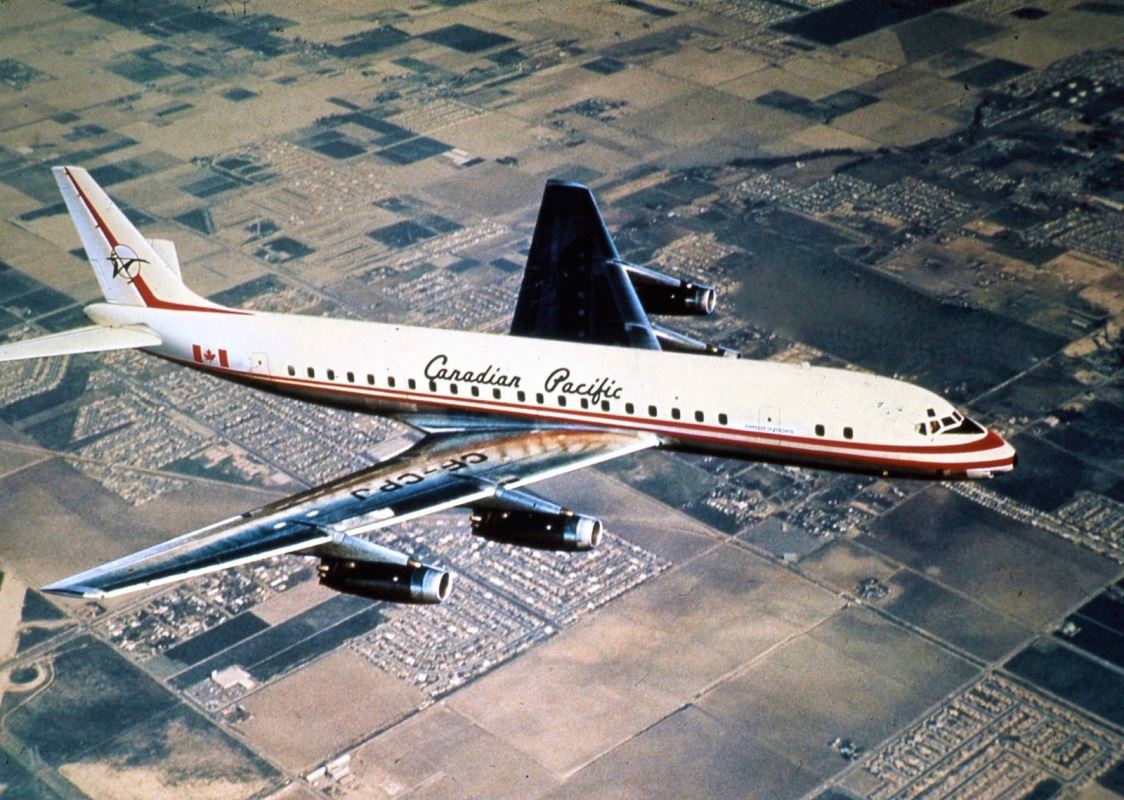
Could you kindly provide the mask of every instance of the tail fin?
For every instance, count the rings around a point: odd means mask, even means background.
[[[221,307],[197,295],[184,285],[179,275],[178,264],[169,265],[155,246],[143,237],[84,168],[63,165],[52,170],[105,298],[110,303],[182,310],[216,309]],[[175,251],[161,245],[164,256]]]

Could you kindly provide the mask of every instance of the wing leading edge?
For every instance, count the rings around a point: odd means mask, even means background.
[[[649,434],[566,429],[524,430],[504,429],[428,436],[401,454],[372,467],[236,517],[200,529],[44,587],[47,592],[90,598],[108,597],[156,586],[285,553],[308,551],[329,546],[347,533],[370,531],[443,510],[500,497],[505,490],[512,490],[541,480],[655,446],[658,440]],[[387,549],[385,561],[404,561]]]

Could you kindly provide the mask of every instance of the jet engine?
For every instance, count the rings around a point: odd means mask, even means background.
[[[706,285],[696,284],[630,263],[622,262],[643,309],[650,314],[680,316],[710,315],[716,308],[717,294],[714,288]]]
[[[446,571],[416,562],[401,564],[330,557],[322,557],[319,569],[320,584],[336,591],[377,600],[410,604],[438,604],[448,597],[452,582],[451,575]]]
[[[590,550],[599,543],[602,533],[602,523],[598,519],[568,511],[553,513],[499,509],[475,509],[472,518],[472,530],[475,535],[491,541],[545,550],[578,551]]]

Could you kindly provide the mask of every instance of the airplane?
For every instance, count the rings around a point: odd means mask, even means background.
[[[448,509],[469,508],[473,534],[492,541],[559,551],[589,551],[602,539],[603,522],[526,490],[533,483],[641,451],[663,449],[881,476],[947,480],[989,478],[1016,467],[1013,447],[935,393],[906,382],[851,370],[752,360],[652,322],[648,315],[706,315],[715,311],[716,289],[627,262],[619,255],[590,189],[577,183],[549,179],[545,188],[509,335],[262,312],[226,307],[198,295],[185,286],[173,242],[143,237],[85,169],[67,165],[52,170],[106,301],[86,306],[89,327],[1,345],[0,361],[133,348],[219,378],[300,400],[399,419],[422,434],[417,442],[381,463],[53,583],[43,590],[71,597],[107,598],[283,554],[315,555],[321,584],[337,591],[390,602],[439,603],[450,594],[450,572],[364,538],[382,528]]]

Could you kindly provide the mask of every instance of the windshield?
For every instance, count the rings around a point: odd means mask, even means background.
[[[951,434],[979,434],[985,432],[984,428],[977,423],[954,410],[949,415],[938,418],[935,409],[929,407],[926,411],[927,416],[926,420],[915,425],[915,429],[920,435]]]

